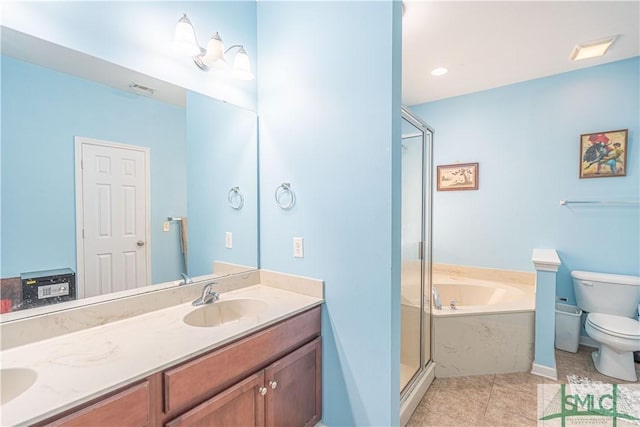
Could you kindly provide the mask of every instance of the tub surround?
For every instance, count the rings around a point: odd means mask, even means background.
[[[515,286],[533,287],[535,284],[535,273],[531,272],[495,269],[449,264],[433,264],[432,273],[434,281],[458,281],[470,278],[477,280],[481,280],[506,283]]]
[[[557,374],[555,356],[555,313],[556,291],[556,275],[561,263],[556,251],[552,249],[533,249],[532,261],[536,269],[536,300],[535,333],[535,356],[531,369],[531,373],[552,379],[557,379]]]
[[[436,378],[475,375],[524,372],[530,371],[533,355],[534,312],[505,313],[464,316],[434,316],[434,360],[436,364]]]
[[[134,305],[158,304],[157,300],[174,297],[174,304],[141,314],[127,309],[118,313],[111,302],[103,307],[85,307],[67,311],[42,315],[43,319],[30,318],[2,324],[2,332],[23,326],[28,340],[15,333],[1,354],[2,368],[28,368],[37,372],[37,380],[28,390],[0,407],[2,425],[30,424],[47,418],[181,362],[236,340],[322,303],[323,299],[323,281],[293,277],[272,272],[265,272],[265,283],[261,283],[261,272],[254,272],[243,278],[225,278],[227,283],[220,285],[221,294],[220,301],[245,298],[259,299],[267,303],[267,309],[255,318],[244,319],[232,324],[214,328],[189,326],[183,322],[183,317],[194,310],[191,301],[197,297],[202,288],[202,283],[142,295],[119,301],[120,305]],[[49,323],[62,323],[60,328],[50,327],[48,338],[29,330]],[[69,324],[79,323],[81,329],[69,332]],[[259,283],[249,283],[252,276]],[[96,308],[103,311],[96,315]]]
[[[433,268],[433,287],[440,285],[443,290],[441,297],[449,293],[453,295],[457,286],[463,290],[477,290],[476,295],[470,295],[471,305],[460,305],[454,310],[450,309],[448,299],[442,298],[442,310],[432,310],[434,330],[433,345],[436,377],[445,377],[520,372],[529,371],[533,360],[535,294],[534,273],[491,269],[453,265],[435,264]],[[473,305],[473,296],[485,301],[481,304]],[[487,301],[486,291],[494,289]]]

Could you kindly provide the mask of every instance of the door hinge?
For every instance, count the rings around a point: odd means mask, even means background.
[[[83,228],[82,231],[82,239],[85,239],[85,232]]]
[[[423,250],[424,246],[423,241],[419,241],[418,244],[418,259],[422,260],[423,258]]]

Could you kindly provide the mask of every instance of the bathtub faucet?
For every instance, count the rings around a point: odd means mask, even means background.
[[[450,303],[450,309],[453,310],[457,310],[456,302],[455,300],[451,300]]]
[[[442,308],[441,300],[436,288],[434,287],[432,287],[432,293],[434,308],[438,310],[441,310]]]

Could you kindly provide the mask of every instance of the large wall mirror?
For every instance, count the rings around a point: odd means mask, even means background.
[[[2,300],[12,299],[12,318],[44,303],[25,303],[21,277],[30,272],[70,269],[76,274],[76,291],[78,299],[151,290],[179,284],[182,272],[193,278],[219,276],[259,268],[258,235],[257,113],[146,76],[104,61],[1,26],[2,33],[1,258]],[[108,237],[128,236],[132,247],[120,248],[124,238],[104,245]],[[62,309],[69,302],[46,303],[51,310]]]

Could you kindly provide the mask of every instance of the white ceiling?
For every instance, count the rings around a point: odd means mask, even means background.
[[[632,57],[640,55],[640,1],[509,1],[497,2],[475,1],[426,1],[404,0],[405,10],[403,20],[403,105],[413,105],[479,91]],[[604,57],[572,62],[569,57],[575,45],[600,39],[613,35],[620,35]],[[443,76],[435,77],[429,73],[436,67],[446,67],[450,71]]]

